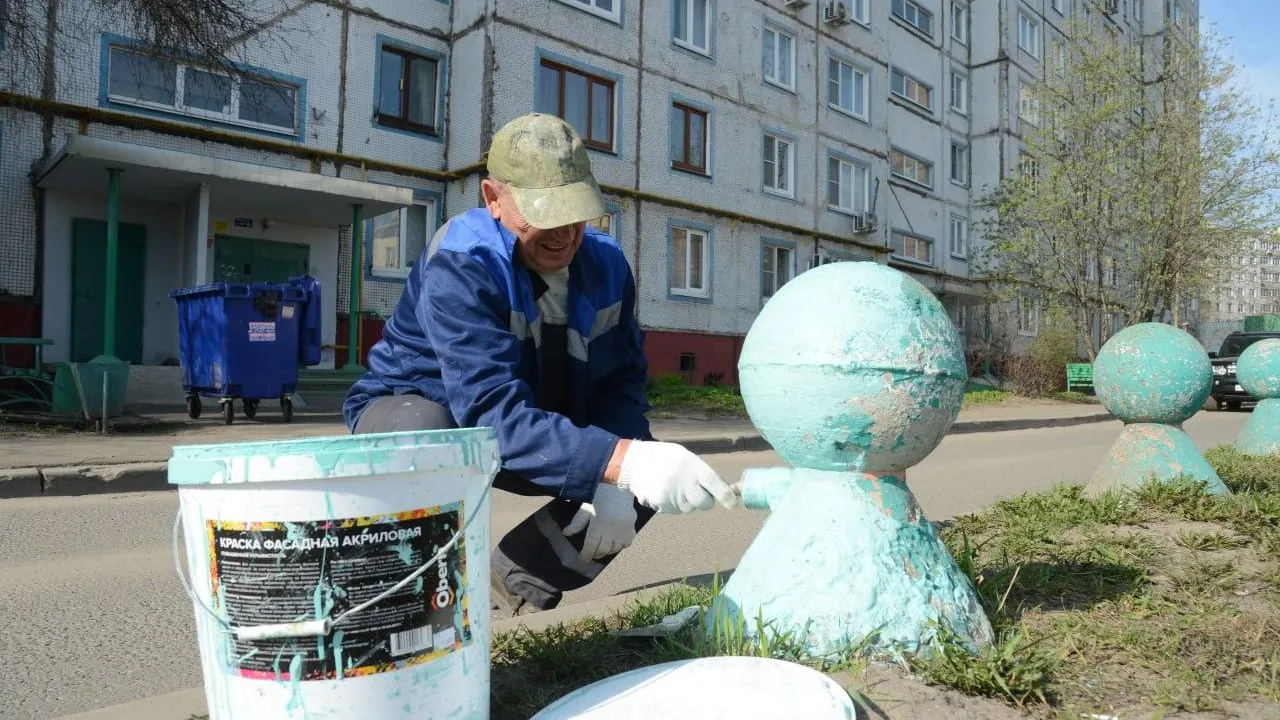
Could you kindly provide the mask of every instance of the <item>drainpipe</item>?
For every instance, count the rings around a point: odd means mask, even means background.
[[[353,209],[353,220],[351,238],[350,284],[348,343],[348,361],[342,370],[353,373],[363,373],[365,369],[359,363],[359,329],[361,298],[361,272],[363,265],[363,204],[354,204]]]
[[[118,227],[120,176],[123,171],[117,168],[108,168],[109,177],[107,218],[105,297],[104,302],[103,355],[106,359],[115,359],[117,286],[118,282]]]

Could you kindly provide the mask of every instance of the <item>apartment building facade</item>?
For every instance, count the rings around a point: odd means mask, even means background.
[[[321,279],[330,360],[343,366],[352,287],[359,293],[361,349],[374,343],[420,250],[445,217],[478,204],[480,163],[489,136],[506,121],[531,110],[559,114],[580,129],[611,212],[595,223],[616,237],[633,265],[652,374],[680,373],[693,382],[734,381],[741,340],[771,293],[817,263],[869,259],[902,268],[937,293],[963,330],[973,331],[969,310],[982,299],[970,276],[970,209],[976,196],[1019,168],[1020,124],[1034,117],[1019,84],[1051,65],[1056,30],[1082,0],[593,0],[316,0],[275,19],[282,40],[246,49],[243,73],[230,77],[176,60],[161,60],[117,18],[59,18],[60,51],[53,62],[0,78],[0,293],[0,334],[51,337],[45,360],[86,359],[100,346],[101,245],[109,190],[114,184],[119,200],[122,276],[118,330],[134,363],[169,364],[178,356],[173,288],[219,280],[268,279],[305,270]],[[1135,37],[1161,24],[1158,11],[1194,13],[1194,1],[1120,0],[1108,20]],[[1029,304],[1017,321],[1024,338],[1037,332],[1038,306]]]

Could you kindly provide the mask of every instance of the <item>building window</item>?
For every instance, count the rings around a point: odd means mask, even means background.
[[[763,72],[765,81],[788,90],[794,90],[795,44],[794,36],[775,27],[766,25],[764,29]]]
[[[617,228],[618,219],[616,213],[610,212],[594,220],[588,222],[587,224],[600,232],[617,239],[615,232]]]
[[[787,282],[794,276],[794,249],[782,245],[771,243],[764,243],[761,271],[762,295],[764,299],[770,298]]]
[[[621,7],[623,0],[560,0],[561,2],[614,22],[621,22]]]
[[[1063,41],[1055,39],[1052,43],[1052,56],[1055,73],[1060,77],[1065,77],[1067,73],[1067,48]]]
[[[1021,336],[1035,336],[1039,334],[1040,304],[1038,300],[1021,297],[1017,300],[1018,312],[1018,331]]]
[[[1039,21],[1024,13],[1018,12],[1018,44],[1020,48],[1032,56],[1039,58],[1041,27]]]
[[[932,111],[932,87],[894,68],[890,74],[890,87],[891,93],[927,111]]]
[[[612,153],[615,146],[615,81],[547,59],[540,61],[538,89],[535,107],[536,111],[558,116],[573,126],[586,146]]]
[[[932,187],[932,164],[920,158],[897,149],[891,149],[889,155],[891,175],[925,187]]]
[[[850,7],[850,13],[854,21],[864,25],[869,24],[869,0],[853,0],[848,4]]]
[[[438,99],[439,60],[385,43],[380,49],[377,104],[375,121],[380,125],[430,134],[438,134],[438,120],[437,115]]]
[[[867,209],[869,202],[869,167],[832,155],[828,156],[827,200],[829,208],[846,213],[862,213]]]
[[[1034,90],[1028,84],[1019,83],[1019,118],[1023,121],[1038,126],[1040,121],[1040,107],[1039,98],[1035,96]]]
[[[895,257],[912,262],[927,265],[933,265],[933,241],[927,238],[895,230],[892,234],[892,251]]]
[[[407,277],[437,229],[437,218],[436,205],[433,200],[415,201],[411,207],[394,210],[370,219],[368,223],[370,242],[370,272],[373,276],[402,278]]]
[[[868,75],[866,70],[835,58],[829,58],[828,71],[828,102],[830,106],[865,121],[868,117],[867,97]]]
[[[966,219],[957,215],[951,215],[949,225],[949,238],[950,254],[954,257],[963,259],[967,258],[968,240],[968,223]]]
[[[671,168],[702,175],[708,174],[708,111],[677,101],[672,104],[670,151]]]
[[[298,97],[301,83],[293,84],[253,74],[234,76],[132,48],[114,45],[109,48],[106,93],[109,100],[116,103],[273,132],[296,134],[298,130]]]
[[[955,324],[957,329],[962,331],[967,329],[968,322],[967,324],[968,307],[964,305],[959,305],[956,307]]]
[[[967,6],[957,2],[953,2],[952,7],[952,19],[951,36],[954,41],[963,45],[967,44],[968,40],[968,29],[969,11]]]
[[[770,133],[765,133],[763,144],[763,187],[766,192],[784,196],[789,198],[794,197],[793,182],[794,175],[793,162],[793,140]]]
[[[952,182],[964,186],[968,186],[969,172],[969,150],[966,144],[953,140],[951,144],[950,155],[950,178]]]
[[[673,28],[673,42],[678,46],[707,56],[711,55],[711,39],[713,18],[711,14],[712,0],[674,0],[672,24]]]
[[[1064,8],[1064,4],[1065,0],[1051,0],[1052,7],[1056,12],[1060,14],[1065,14]]]
[[[699,298],[709,298],[707,277],[709,260],[709,237],[707,231],[683,226],[672,226],[671,230],[670,289],[671,294]]]
[[[963,114],[967,114],[967,101],[968,97],[967,88],[967,77],[953,70],[950,76],[950,108],[954,111]]]
[[[1117,287],[1117,276],[1115,259],[1109,256],[1103,257],[1103,285],[1114,288]]]
[[[914,28],[927,35],[932,36],[932,25],[933,17],[931,12],[911,0],[891,0],[891,14]]]
[[[1019,174],[1022,179],[1034,182],[1038,179],[1038,162],[1029,154],[1024,152],[1019,155],[1018,168]]]

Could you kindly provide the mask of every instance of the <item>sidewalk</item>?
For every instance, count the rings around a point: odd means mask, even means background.
[[[101,492],[126,492],[168,489],[165,467],[174,445],[204,444],[301,438],[348,434],[338,414],[297,412],[291,423],[284,423],[268,408],[253,421],[241,416],[229,427],[211,416],[192,421],[182,412],[151,413],[147,418],[156,422],[156,427],[115,431],[108,435],[56,432],[15,437],[0,436],[5,451],[0,459],[0,498],[46,495],[76,495]],[[1110,420],[1110,416],[1098,405],[1016,400],[1006,404],[965,408],[951,430],[951,434],[1069,426]],[[769,445],[746,419],[659,418],[651,421],[652,432],[660,440],[677,442],[700,454],[769,450]]]

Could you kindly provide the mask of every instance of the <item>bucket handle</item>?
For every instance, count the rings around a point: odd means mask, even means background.
[[[326,636],[347,618],[380,602],[413,582],[453,549],[480,513],[473,513],[436,554],[419,568],[385,591],[365,602],[348,609],[334,618],[324,618],[300,622],[234,627],[197,597],[181,566],[179,545],[182,511],[181,506],[176,514],[173,527],[172,542],[175,572],[183,589],[194,605],[205,613],[224,630],[243,642],[285,638]],[[496,478],[498,468],[494,468],[475,506],[483,506]]]

